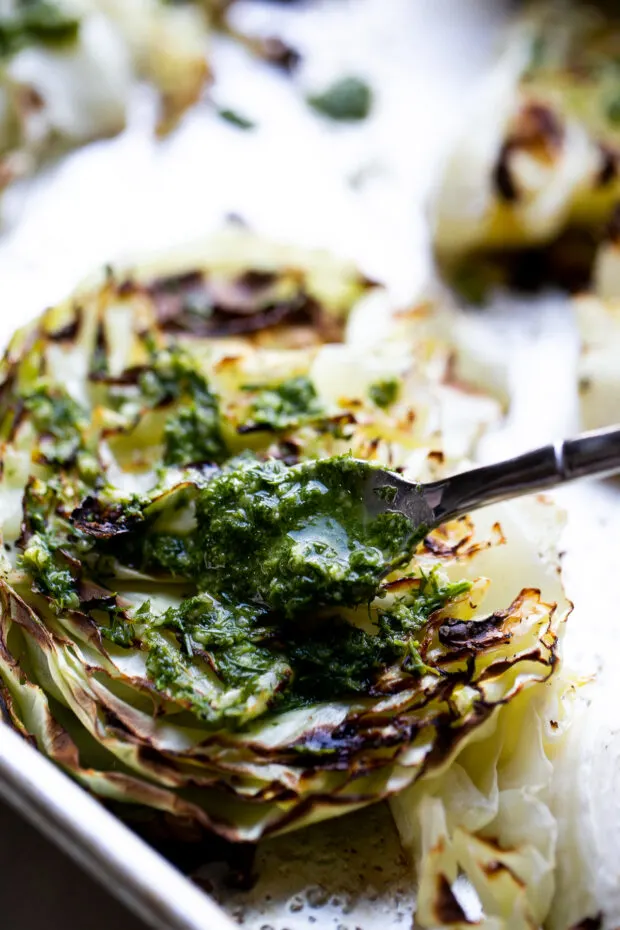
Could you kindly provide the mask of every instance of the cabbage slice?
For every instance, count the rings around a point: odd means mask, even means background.
[[[414,861],[419,885],[416,920],[420,926],[433,927],[447,924],[466,927],[472,920],[488,928],[543,926],[560,901],[556,876],[557,858],[565,854],[560,839],[558,808],[565,800],[554,802],[554,764],[568,740],[577,680],[561,670],[541,687],[523,688],[510,703],[504,704],[470,740],[448,769],[408,788],[389,802],[404,846]],[[543,591],[565,603],[551,551],[545,567],[532,552],[532,541],[540,551],[552,545],[561,526],[550,505],[533,502],[503,505],[483,515],[488,519],[499,518],[507,550],[512,552],[514,570],[508,576],[524,571],[537,577]],[[500,551],[488,548],[472,556],[471,572],[487,566]]]
[[[439,264],[455,284],[473,300],[480,300],[488,286],[503,280],[530,286],[552,278],[575,288],[589,279],[596,247],[611,216],[620,191],[620,182],[614,154],[618,143],[616,56],[617,19],[610,6],[554,0],[530,3],[509,32],[504,52],[470,110],[443,170],[432,208],[435,249]]]
[[[45,158],[61,149],[120,133],[125,127],[129,105],[137,80],[146,79],[156,88],[160,103],[159,131],[168,132],[190,106],[198,100],[210,78],[206,56],[210,22],[207,9],[196,4],[178,5],[149,0],[54,0],[48,19],[53,20],[54,10],[60,10],[58,16],[76,24],[75,32],[56,42],[43,31],[7,50],[0,90],[0,188],[5,186],[15,178],[32,172]],[[9,24],[22,15],[19,4],[8,3],[3,6],[2,19]]]
[[[272,246],[244,234],[226,236],[193,253],[95,278],[13,338],[0,369],[2,472],[0,488],[4,550],[0,575],[0,692],[9,722],[82,784],[129,818],[138,806],[154,829],[191,827],[197,837],[214,833],[232,842],[255,842],[395,797],[393,811],[405,845],[413,852],[429,839],[428,875],[420,873],[419,922],[432,925],[434,880],[443,870],[450,883],[471,859],[472,882],[488,847],[484,827],[502,821],[500,842],[513,843],[511,831],[527,809],[539,814],[529,797],[504,798],[485,774],[477,818],[440,811],[450,787],[484,744],[491,770],[507,741],[504,711],[535,735],[538,719],[517,708],[556,688],[559,642],[568,607],[555,572],[549,573],[520,524],[530,522],[508,508],[460,519],[429,533],[410,562],[383,579],[371,601],[333,614],[317,609],[301,619],[306,653],[284,621],[256,603],[247,605],[245,639],[225,625],[228,605],[200,587],[190,550],[197,496],[228,459],[241,454],[290,462],[344,454],[398,468],[413,479],[428,480],[456,467],[498,411],[498,404],[449,380],[452,350],[425,313],[411,311],[384,322],[382,340],[372,348],[340,341],[380,290],[344,262]],[[326,694],[290,690],[306,673],[307,646],[322,647]],[[333,629],[346,645],[363,643],[372,653],[339,677],[344,660],[333,648]],[[532,884],[539,836],[532,834],[531,847],[514,853],[516,871]],[[251,659],[242,676],[227,677],[225,659],[241,663],[248,643]],[[441,831],[450,831],[440,867],[429,850]],[[532,907],[536,919],[549,906],[550,877]],[[551,874],[555,850],[548,845],[539,854]],[[452,421],[450,442],[444,442],[442,427]],[[312,676],[321,677],[322,665],[314,659]]]

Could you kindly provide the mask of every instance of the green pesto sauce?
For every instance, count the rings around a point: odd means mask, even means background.
[[[142,397],[146,405],[153,408],[163,404],[174,403],[174,409],[166,420],[164,435],[164,466],[180,466],[208,462],[222,462],[227,458],[228,452],[222,434],[222,425],[218,398],[211,390],[207,379],[190,356],[178,348],[155,353],[150,369],[141,376],[139,385]]]
[[[16,0],[14,12],[0,14],[0,57],[7,57],[15,54],[25,47],[36,44],[56,45],[73,42],[77,39],[80,22],[78,18],[64,11],[61,6],[51,0]]]
[[[85,451],[84,433],[88,425],[88,420],[85,413],[63,388],[57,387],[53,388],[45,382],[39,382],[33,390],[23,393],[21,398],[25,408],[31,417],[34,428],[39,437],[41,455],[49,465],[66,466],[76,461],[79,452]]]
[[[65,481],[71,480],[69,476],[73,476],[81,488],[94,486],[101,477],[101,465],[89,435],[90,422],[88,413],[73,399],[63,387],[49,385],[44,379],[39,379],[30,390],[21,392],[20,399],[23,409],[33,428],[37,442],[32,456],[38,463],[53,469],[56,480],[62,473]]]
[[[79,598],[76,592],[74,579],[69,567],[63,565],[57,548],[46,533],[42,532],[33,536],[29,541],[20,559],[20,567],[31,575],[37,589],[41,593],[51,598],[57,610],[77,609],[79,605]]]
[[[398,398],[400,387],[398,380],[394,378],[380,381],[371,385],[368,392],[370,400],[378,407],[385,409],[394,404]]]
[[[416,539],[396,514],[366,521],[361,500],[361,485],[371,466],[343,457],[288,467],[277,461],[237,460],[197,492],[197,528],[182,534],[155,531],[144,502],[142,522],[125,521],[124,532],[107,540],[92,539],[58,514],[62,485],[33,481],[24,496],[24,518],[28,534],[20,564],[57,613],[81,609],[98,624],[102,638],[118,647],[144,649],[149,677],[157,689],[184,705],[208,726],[241,726],[264,713],[370,693],[386,668],[398,668],[414,677],[427,670],[419,654],[417,637],[433,612],[469,588],[468,583],[440,585],[434,575],[421,579],[420,586],[384,608],[376,601],[375,624],[370,630],[357,628],[337,612],[339,607],[364,605],[377,594],[382,577],[393,564],[408,558]],[[86,576],[113,590],[114,576],[105,570],[107,555],[138,569],[182,576],[197,593],[159,615],[153,613],[148,602],[129,616],[115,599],[82,603],[79,567],[65,553],[87,566]],[[177,495],[169,499],[172,514],[185,498]]]
[[[30,482],[24,497],[24,541],[20,564],[36,590],[47,597],[54,611],[80,610],[96,621],[103,639],[116,647],[144,649],[148,674],[155,687],[186,707],[209,726],[239,726],[274,710],[368,694],[388,667],[416,676],[426,670],[416,640],[432,612],[469,588],[469,584],[440,585],[433,574],[388,608],[375,601],[373,629],[360,629],[344,619],[343,608],[363,607],[376,598],[386,573],[409,560],[419,537],[402,514],[392,512],[371,518],[363,506],[363,488],[373,466],[345,456],[288,466],[277,460],[262,461],[249,454],[229,461],[202,485],[165,496],[129,497],[122,505],[105,503],[106,488],[86,484],[75,461],[88,451],[83,438],[88,423],[85,412],[64,391],[41,384],[21,398],[41,440],[48,439],[47,460],[60,467],[52,480]],[[167,444],[167,463],[201,460],[194,455],[226,460],[217,399],[191,359],[176,350],[159,353],[152,368],[140,378],[140,395],[146,406],[175,405],[168,421],[179,426],[178,444]],[[325,415],[311,383],[303,377],[257,391],[251,401],[253,420],[274,428]],[[181,604],[156,615],[147,603],[132,614],[122,610],[113,592],[117,563],[166,579],[179,577],[188,584]],[[111,596],[84,602],[82,582],[90,578],[109,591]],[[111,521],[113,533],[102,537],[89,532],[89,511],[93,522]],[[68,517],[76,501],[88,497],[101,505],[82,508],[82,521]],[[212,416],[213,430],[193,430],[194,417]],[[185,512],[195,506],[195,520],[185,521]],[[167,425],[168,440],[175,431]]]
[[[241,428],[240,432],[261,428],[276,431],[289,429],[327,416],[327,412],[310,379],[304,376],[298,376],[275,385],[259,389],[249,408],[249,419],[245,426]],[[244,389],[248,391],[257,390],[249,384]]]
[[[56,611],[79,608],[79,601],[75,580],[69,564],[61,551],[66,540],[63,533],[58,531],[55,513],[60,498],[59,489],[53,482],[47,483],[41,481],[31,480],[26,488],[23,500],[23,529],[26,534],[26,539],[19,562],[19,567],[29,574],[37,591],[50,598]]]
[[[295,626],[256,606],[218,601],[208,594],[202,594],[184,601],[179,608],[172,608],[149,620],[147,670],[158,689],[190,704],[194,712],[206,722],[221,724],[223,720],[240,723],[266,712],[369,693],[385,666],[399,665],[414,676],[428,670],[420,658],[415,635],[424,627],[433,612],[470,588],[468,583],[440,585],[432,574],[423,580],[419,590],[393,605],[390,610],[378,611],[378,629],[370,634],[333,615],[321,621],[311,617]],[[225,696],[215,701],[196,694],[190,678],[191,658],[205,656],[225,688]]]
[[[345,456],[288,466],[278,461],[245,461],[213,478],[200,493],[197,502],[198,533],[204,563],[199,567],[201,587],[261,604],[291,619],[304,610],[336,605],[355,606],[373,598],[382,579],[394,567],[410,559],[417,537],[406,517],[399,512],[386,513],[370,519],[363,505],[363,484],[373,467]]]

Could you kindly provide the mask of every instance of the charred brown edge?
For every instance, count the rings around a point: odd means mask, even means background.
[[[483,620],[477,621],[467,621],[451,618],[447,618],[439,629],[438,638],[443,645],[450,647],[455,646],[466,650],[475,652],[480,649],[485,649],[492,645],[506,643],[511,639],[512,633],[503,629],[503,624],[507,616],[506,611],[500,611]]]
[[[73,307],[74,317],[73,321],[58,329],[45,332],[45,337],[52,342],[73,342],[78,338],[83,322],[83,308],[78,303]]]
[[[459,924],[470,924],[461,906],[456,898],[446,877],[442,874],[437,876],[437,883],[434,907],[436,917],[440,924],[444,925]]]
[[[606,234],[605,239],[616,245],[620,244],[620,201],[614,207],[606,229]]]
[[[90,495],[71,513],[70,520],[72,525],[86,535],[99,539],[106,539],[129,534],[144,522],[144,515],[137,515],[129,520],[123,520],[123,503],[106,505],[100,498]]]
[[[620,169],[620,152],[615,148],[605,143],[601,142],[599,146],[601,157],[601,166],[595,180],[595,188],[604,188],[610,186],[618,177]]]
[[[300,418],[305,424],[315,425],[319,430],[331,427],[341,427],[356,424],[357,420],[354,414],[350,411],[346,411],[341,414],[331,416],[323,414],[310,418]],[[282,433],[295,427],[296,422],[292,422],[287,426],[283,427],[275,427],[268,423],[258,421],[238,425],[236,432],[240,435],[244,435],[262,432],[266,432],[274,434]]]
[[[571,926],[568,930],[600,930],[603,924],[603,915],[601,911],[597,915],[586,917]]]
[[[107,361],[109,356],[107,343],[104,323],[101,318],[97,320],[95,339],[89,365],[89,380],[93,382],[104,381],[107,377]],[[95,367],[97,359],[101,357],[106,359],[106,369],[100,371]]]
[[[225,303],[215,297],[213,304],[213,313],[207,320],[187,319],[182,300],[183,291],[202,287],[208,294],[210,283],[206,274],[198,270],[156,279],[148,284],[139,286],[131,277],[119,286],[119,292],[125,294],[141,291],[149,296],[158,310],[158,324],[163,331],[175,335],[189,334],[200,337],[219,337],[249,334],[285,323],[311,325],[332,341],[338,341],[342,332],[341,322],[333,319],[306,290],[303,284],[303,272],[298,272],[300,280],[297,293],[289,300],[269,303],[252,311],[235,309],[233,296]],[[278,281],[281,275],[295,272],[291,268],[278,271],[249,269],[230,280],[229,286],[256,293],[257,297]],[[375,287],[377,282],[359,274],[358,283],[364,289]],[[174,297],[179,298],[179,306],[174,306]],[[164,301],[172,302],[172,306],[165,306]]]
[[[509,162],[512,154],[520,149],[539,147],[549,154],[556,153],[561,147],[564,136],[563,127],[553,110],[548,106],[539,102],[532,102],[525,105],[518,114],[516,128],[503,143],[492,175],[494,187],[500,198],[507,203],[514,204],[519,200],[520,195],[511,173]]]

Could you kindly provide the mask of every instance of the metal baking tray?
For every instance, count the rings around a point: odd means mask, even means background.
[[[114,259],[172,247],[219,228],[227,215],[236,214],[258,231],[277,239],[326,248],[356,259],[371,276],[388,283],[396,301],[410,301],[430,272],[424,205],[437,161],[458,121],[463,102],[490,63],[511,4],[492,0],[316,0],[299,4],[240,3],[235,13],[249,29],[279,34],[302,52],[303,64],[294,79],[282,77],[222,39],[214,43],[215,100],[257,121],[256,131],[244,133],[220,121],[209,106],[197,106],[171,138],[157,143],[148,132],[153,106],[147,93],[138,93],[130,127],[120,138],[92,145],[63,159],[41,176],[10,191],[4,203],[5,229],[0,244],[0,343],[46,305],[66,295],[83,275]],[[411,926],[414,903],[413,882],[385,806],[266,843],[259,854],[261,879],[250,896],[224,888],[216,869],[202,875],[210,896],[189,880],[7,727],[0,723],[0,795],[152,926],[168,930],[226,930],[241,922],[251,930],[353,927],[382,930]],[[562,301],[556,298],[517,308],[508,301],[490,316],[486,323],[511,344],[511,371],[528,370],[530,377],[520,384],[507,426],[487,443],[484,453],[489,459],[570,431],[575,426],[575,396],[570,371],[576,343]],[[576,517],[568,532],[568,592],[577,600],[597,589],[601,608],[605,603],[605,578],[613,577],[613,545],[594,559],[591,544],[601,520],[620,510],[618,489],[606,485],[564,492],[563,499]],[[328,126],[303,103],[304,91],[345,73],[365,75],[376,92],[376,108],[368,122],[354,127]],[[575,637],[566,644],[588,669],[602,662],[593,637]],[[531,413],[542,390],[547,398],[546,416]]]

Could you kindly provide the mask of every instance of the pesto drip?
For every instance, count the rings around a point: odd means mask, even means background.
[[[220,723],[225,719],[242,723],[268,712],[374,693],[385,668],[395,668],[415,676],[428,671],[419,653],[416,635],[425,627],[432,613],[469,589],[469,583],[443,584],[432,574],[421,579],[419,589],[395,602],[389,610],[379,610],[375,629],[370,633],[333,614],[322,618],[305,616],[295,627],[270,612],[248,604],[219,601],[204,592],[157,616],[150,616],[148,605],[137,619],[147,620],[145,639],[148,649],[147,669],[156,686],[178,700],[186,700],[205,722]],[[191,660],[204,662],[224,685],[226,698],[192,694],[189,689]]]
[[[260,388],[250,385],[243,386],[245,391],[256,392],[249,406],[247,423],[238,429],[240,433],[263,429],[275,431],[284,431],[308,422],[323,419],[328,415],[327,409],[320,399],[310,379],[305,376],[297,376],[275,385]]]
[[[211,389],[208,380],[188,353],[177,347],[154,353],[151,367],[141,375],[139,382],[141,395],[146,405],[152,408],[174,402],[174,409],[167,418],[164,433],[164,454],[163,465],[168,466],[180,466],[205,462],[223,462],[229,455],[222,433],[221,413],[217,396]]]
[[[444,584],[433,574],[418,579],[403,596],[384,604],[380,586],[387,572],[410,558],[417,539],[403,515],[394,513],[368,519],[363,507],[362,485],[372,466],[344,456],[289,467],[278,461],[247,457],[232,462],[200,487],[182,487],[154,500],[133,498],[105,504],[103,491],[67,516],[67,488],[59,481],[31,481],[25,496],[21,566],[56,614],[78,609],[96,622],[103,640],[117,648],[139,648],[145,651],[147,673],[155,688],[184,705],[208,726],[240,726],[266,713],[314,703],[376,693],[386,672],[417,676],[427,670],[419,651],[418,637],[432,613],[469,589],[469,583]],[[134,612],[124,610],[113,588],[118,562],[154,575],[154,580],[180,576],[187,592],[178,605],[156,613],[148,602]],[[195,506],[195,522],[182,533],[169,530],[169,523]],[[342,611],[359,607],[369,622],[360,625]]]
[[[21,400],[30,418],[38,439],[38,453],[42,463],[66,470],[75,466],[83,479],[87,481],[95,481],[100,469],[88,438],[89,422],[89,415],[68,393],[65,389],[57,386],[53,387],[44,380],[39,380],[32,389],[21,394]]]

